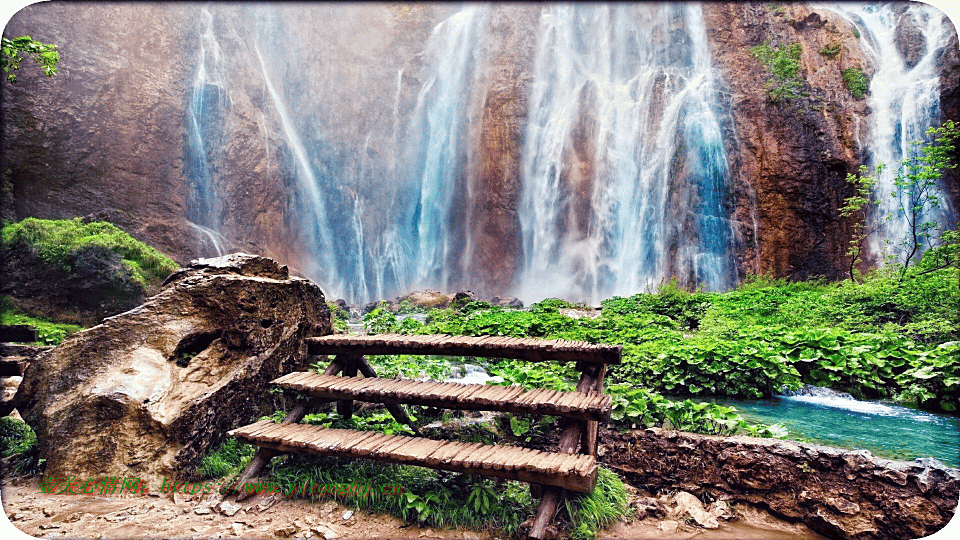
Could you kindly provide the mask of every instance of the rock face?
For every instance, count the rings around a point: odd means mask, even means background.
[[[287,268],[262,257],[237,254],[222,258],[196,260],[170,277],[161,292],[134,310],[109,318],[100,325],[73,335],[56,348],[37,357],[28,368],[14,403],[37,433],[42,455],[47,461],[47,474],[69,476],[140,476],[146,481],[188,476],[203,455],[222,441],[224,432],[265,411],[267,383],[277,376],[304,367],[305,337],[332,333],[330,315],[321,289],[309,281],[288,276]]]
[[[865,158],[857,144],[858,126],[867,113],[866,100],[855,100],[844,86],[840,72],[849,66],[867,66],[850,24],[826,10],[815,13],[802,4],[708,3],[703,5],[707,34],[716,61],[730,87],[730,100],[734,126],[728,155],[733,156],[732,188],[738,201],[734,220],[741,224],[742,256],[739,262],[743,273],[770,273],[778,277],[808,278],[814,276],[842,278],[849,225],[840,218],[838,209],[852,190],[845,180],[847,173],[855,172]],[[771,100],[765,85],[774,77],[751,54],[751,48],[766,42],[775,48],[797,43],[803,47],[799,62],[803,96],[787,100]],[[830,45],[839,46],[842,52],[831,58],[817,52]]]
[[[104,318],[133,308],[141,304],[148,296],[145,287],[137,282],[129,269],[124,266],[121,256],[104,246],[90,245],[77,250],[66,261],[70,268],[70,272],[40,259],[30,247],[22,243],[0,246],[0,266],[4,273],[4,279],[0,281],[0,294],[11,295],[19,306],[28,312],[59,322],[87,325],[97,324]]]
[[[936,460],[925,458],[907,462],[874,457],[867,450],[849,451],[817,445],[770,439],[755,439],[744,437],[714,437],[653,428],[624,434],[608,431],[604,433],[601,461],[637,485],[647,485],[660,490],[680,489],[697,494],[705,491],[731,502],[745,502],[765,508],[779,516],[804,522],[813,530],[830,538],[855,539],[917,538],[930,535],[944,527],[954,515],[960,495],[960,470],[948,468]]]

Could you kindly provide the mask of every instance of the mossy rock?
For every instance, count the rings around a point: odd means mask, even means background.
[[[27,314],[58,322],[89,326],[98,323],[104,318],[134,308],[159,289],[160,282],[179,265],[152,248],[136,240],[110,222],[85,222],[80,219],[54,221],[30,218],[3,227],[1,253],[5,278],[0,285],[0,294],[9,295],[15,308]]]

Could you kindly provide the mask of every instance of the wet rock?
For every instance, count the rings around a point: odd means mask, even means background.
[[[678,492],[674,497],[676,505],[674,512],[678,517],[683,518],[689,516],[698,526],[710,529],[714,529],[719,527],[719,522],[714,516],[707,512],[699,499],[693,495],[687,492]]]
[[[642,520],[648,517],[655,518],[661,518],[667,515],[667,511],[662,502],[652,497],[641,497],[630,504],[635,508],[637,519]]]
[[[631,482],[658,486],[662,489],[701,489],[714,496],[762,506],[779,515],[802,522],[824,536],[842,539],[918,538],[932,534],[944,527],[953,515],[960,495],[960,470],[946,467],[936,459],[926,458],[907,462],[879,458],[866,451],[852,451],[805,443],[743,437],[717,437],[648,428],[623,434],[608,429],[602,436],[603,444],[619,450],[607,452],[604,461],[619,471],[628,471]],[[716,520],[733,518],[733,512],[718,500],[704,510]],[[678,493],[678,501],[686,501],[696,508],[695,496]]]
[[[69,337],[63,344],[34,361],[27,370],[14,403],[37,434],[41,455],[46,461],[46,473],[55,476],[84,476],[94,471],[103,476],[172,478],[195,467],[200,458],[222,441],[225,433],[240,420],[262,413],[269,380],[302,367],[305,359],[304,337],[331,333],[330,316],[321,290],[308,280],[286,277],[286,268],[268,259],[245,254],[197,261],[170,279],[162,291],[134,310],[106,319],[102,324]]]
[[[395,305],[398,309],[400,304],[406,302],[416,307],[423,309],[443,309],[447,307],[451,301],[450,297],[435,290],[426,289],[424,290],[418,290],[397,298]]]

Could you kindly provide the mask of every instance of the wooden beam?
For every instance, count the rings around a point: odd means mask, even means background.
[[[357,356],[340,355],[337,358],[343,366],[342,375],[346,377],[354,377],[358,374]],[[353,412],[353,400],[339,400],[336,407],[337,411],[344,420],[350,420]]]
[[[408,354],[487,357],[492,358],[507,358],[534,361],[579,362],[613,364],[621,364],[622,346],[571,341],[518,338],[512,343],[497,343],[488,336],[475,337],[463,336],[382,334],[357,336],[343,335],[332,335],[305,339],[310,354],[356,355],[385,355]]]
[[[237,502],[241,501],[247,498],[252,494],[238,491],[247,481],[258,476],[271,459],[283,453],[272,449],[259,447],[251,461],[238,479],[222,487],[219,492],[224,495],[228,495],[237,492]],[[304,404],[297,404],[285,417],[281,424],[298,423],[307,414],[308,406]],[[343,371],[343,365],[334,359],[324,372],[324,374],[335,375]]]
[[[563,494],[561,488],[553,486],[545,486],[535,516],[534,522],[528,534],[528,539],[543,540],[546,535],[546,529],[554,519]],[[574,453],[581,444],[581,434],[584,430],[584,421],[570,421],[562,433],[559,442],[559,453]],[[577,391],[584,392],[594,389],[598,381],[602,382],[602,371],[589,369],[587,366],[583,366],[582,374],[577,386]]]
[[[29,325],[0,325],[0,342],[24,342],[31,343],[37,341],[37,329]]]
[[[384,403],[387,409],[397,421],[410,427],[415,435],[420,436],[421,434],[418,428],[410,418],[404,407],[397,403]],[[376,372],[364,356],[360,356],[355,362],[361,374],[365,377],[377,377]]]
[[[231,435],[242,441],[283,452],[305,452],[323,456],[372,459],[383,462],[422,466],[468,474],[490,476],[526,482],[535,482],[559,486],[576,492],[590,492],[595,486],[597,475],[596,458],[571,453],[550,455],[533,449],[473,443],[462,443],[401,435],[384,435],[379,433],[330,428],[300,424],[281,426],[267,422],[259,422],[231,431]]]

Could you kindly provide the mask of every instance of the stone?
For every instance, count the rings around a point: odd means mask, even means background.
[[[235,536],[242,536],[242,535],[244,528],[244,523],[235,522],[230,525],[232,526],[231,527],[232,531]]]
[[[424,309],[443,309],[449,306],[451,302],[451,298],[447,295],[435,290],[426,289],[424,290],[418,290],[397,298],[395,303],[392,306],[392,310],[398,309],[401,303],[407,302],[416,307]]]
[[[728,503],[722,500],[716,500],[706,507],[706,511],[717,519],[730,520],[737,518],[735,513]]]
[[[232,503],[226,500],[219,503],[217,507],[220,512],[225,515],[229,517],[233,516],[243,508],[240,504]]]
[[[678,517],[682,518],[689,516],[698,525],[704,528],[714,529],[719,527],[719,523],[716,517],[707,512],[699,499],[690,493],[680,491],[674,497],[676,506],[673,513]]]
[[[204,506],[200,506],[194,510],[194,513],[198,515],[207,515],[212,513],[212,510],[208,507]]]
[[[274,533],[276,536],[285,538],[293,536],[297,532],[297,528],[291,524],[274,529]]]
[[[353,516],[354,515],[354,511],[352,510],[348,510],[350,511],[345,511],[342,515],[342,519],[346,521],[346,520],[350,520]]]
[[[667,511],[662,502],[656,498],[650,497],[641,497],[631,503],[631,505],[635,508],[637,515],[637,519],[642,520],[648,517],[657,518],[661,518],[667,515]]]
[[[304,337],[331,333],[330,315],[322,291],[309,280],[285,276],[286,269],[268,258],[237,254],[219,259],[196,261],[170,278],[160,292],[135,309],[107,319],[101,324],[73,335],[29,366],[14,403],[37,434],[41,457],[46,460],[46,474],[69,477],[88,475],[91,470],[103,476],[173,478],[195,467],[204,455],[217,446],[237,421],[266,412],[266,394],[269,380],[303,367],[306,356]]]

